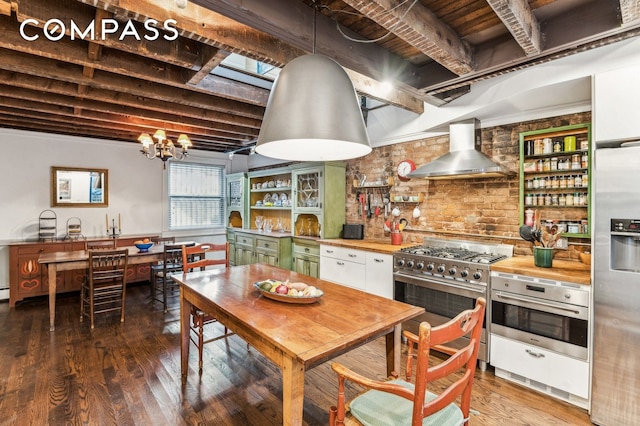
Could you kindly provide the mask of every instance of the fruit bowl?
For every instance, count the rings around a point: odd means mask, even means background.
[[[138,248],[139,252],[148,252],[149,248],[154,244],[152,243],[137,243],[134,245]]]
[[[254,287],[265,297],[270,299],[282,302],[296,304],[311,304],[316,302],[322,297],[324,293],[320,290],[316,289],[316,296],[292,296],[284,294],[281,294],[264,290],[264,289],[260,286],[266,282],[271,282],[275,280],[266,280],[254,283]]]

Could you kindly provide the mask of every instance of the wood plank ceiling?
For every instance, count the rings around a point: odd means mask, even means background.
[[[246,83],[239,72],[219,64],[232,52],[278,67],[313,49],[316,20],[315,51],[333,58],[346,68],[360,95],[420,113],[424,102],[439,106],[467,93],[473,83],[518,69],[638,35],[640,0],[179,0],[0,0],[0,127],[135,142],[139,134],[163,127],[173,139],[181,132],[190,135],[196,149],[225,153],[250,147],[256,140],[269,93],[270,82],[258,78]],[[172,30],[161,32],[154,40],[152,31],[142,25],[151,18],[159,22],[158,28],[168,19],[175,19],[176,39],[171,41]],[[72,21],[82,32],[94,21],[96,34],[71,37]],[[103,21],[119,30],[103,36],[100,30]],[[396,89],[384,94],[381,81],[393,81]],[[56,35],[56,25],[65,27],[67,35]],[[353,42],[349,38],[371,42]]]

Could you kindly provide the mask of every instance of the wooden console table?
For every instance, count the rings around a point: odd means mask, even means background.
[[[84,249],[85,240],[63,240],[52,242],[36,242],[14,243],[9,246],[10,268],[10,307],[15,307],[16,303],[26,298],[45,295],[49,294],[49,281],[46,266],[38,263],[38,258],[45,253],[70,252]],[[79,291],[82,283],[84,272],[79,270],[74,270],[58,274],[55,283],[57,293]],[[127,279],[129,283],[149,280],[150,268],[148,264],[139,264],[127,269]],[[137,240],[150,237],[133,236],[118,239],[117,246],[131,246]]]
[[[56,278],[58,271],[67,271],[86,270],[89,265],[89,252],[84,250],[78,250],[76,251],[64,252],[44,253],[38,258],[38,263],[48,267],[48,276],[50,331],[54,331],[55,327],[55,312],[57,279]],[[163,259],[164,253],[164,247],[159,245],[150,247],[149,252],[140,253],[138,249],[134,246],[125,247],[129,250],[129,265],[137,265],[144,264],[148,265]],[[146,273],[147,280],[149,276],[149,272]]]

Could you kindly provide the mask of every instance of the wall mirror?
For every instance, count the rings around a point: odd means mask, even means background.
[[[108,169],[96,169],[65,167],[54,167],[51,168],[51,207],[104,207],[108,206]]]

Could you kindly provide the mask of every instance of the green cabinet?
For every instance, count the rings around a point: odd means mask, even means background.
[[[294,236],[304,236],[324,238],[335,238],[340,236],[345,219],[346,192],[345,163],[323,163],[314,165],[302,164],[292,166],[292,194],[293,206],[292,217],[293,227],[292,232]]]
[[[235,265],[243,265],[255,263],[266,263],[271,265],[289,269],[291,268],[291,238],[289,235],[278,233],[265,234],[257,231],[247,231],[235,230]]]
[[[292,248],[293,253],[292,262],[292,270],[296,272],[319,278],[320,253],[320,247],[318,242],[313,239],[294,238]]]
[[[254,245],[255,241],[252,235],[236,231],[235,233],[235,249],[234,247],[235,256],[234,254],[235,265],[243,265],[250,264],[254,263]]]
[[[531,224],[533,220],[542,226],[556,224],[565,237],[590,238],[591,208],[591,124],[579,124],[536,131],[524,132],[520,134],[520,196],[519,203],[521,224]]]
[[[312,163],[306,162],[283,167],[249,172],[246,177],[242,174],[229,175],[227,181],[229,195],[226,209],[230,212],[227,237],[233,248],[232,260],[235,265],[255,263],[267,263],[318,277],[320,261],[318,239],[339,237],[345,220],[346,188],[345,162]],[[243,206],[239,207],[239,199],[243,199]],[[242,217],[241,223],[233,217]]]

